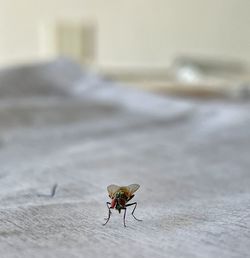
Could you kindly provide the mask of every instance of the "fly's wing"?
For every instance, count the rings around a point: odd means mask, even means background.
[[[107,187],[108,194],[109,192],[109,197],[112,198],[113,198],[114,194],[120,189],[120,186],[112,184]]]
[[[128,185],[127,188],[129,192],[130,196],[134,194],[133,193],[137,191],[139,189],[140,185],[138,184],[130,184],[132,185]]]

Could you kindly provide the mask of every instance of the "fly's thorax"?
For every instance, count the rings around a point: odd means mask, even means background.
[[[128,200],[129,198],[128,194],[126,192],[122,191],[119,191],[115,193],[115,198],[117,199],[121,199]]]
[[[123,191],[119,191],[115,194],[116,204],[116,209],[120,210],[120,209],[124,208],[128,200],[128,196]]]

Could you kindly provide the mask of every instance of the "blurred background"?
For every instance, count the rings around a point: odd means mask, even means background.
[[[157,91],[178,94],[193,94],[201,96],[247,95],[249,87],[250,35],[249,30],[250,18],[249,14],[250,4],[249,0],[191,0],[187,1],[177,0],[130,0],[126,1],[118,0],[109,0],[105,1],[95,0],[26,0],[22,1],[14,0],[0,0],[0,67],[54,59],[59,56],[65,56],[110,78],[124,82],[134,86]]]
[[[221,258],[249,257],[250,207],[250,158],[250,67],[250,0],[0,0],[0,251],[7,257],[121,257],[125,258],[142,257],[194,257]],[[121,214],[112,211],[112,219],[106,227],[102,227],[103,219],[108,214],[106,203],[109,199],[107,189],[109,184],[126,185],[138,183],[141,187],[133,200],[139,203],[135,213],[144,222],[138,223],[128,214],[128,230],[123,230]]]

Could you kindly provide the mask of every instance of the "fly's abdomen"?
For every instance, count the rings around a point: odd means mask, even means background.
[[[124,207],[125,207],[126,203],[126,200],[122,198],[119,198],[118,201],[119,206]]]

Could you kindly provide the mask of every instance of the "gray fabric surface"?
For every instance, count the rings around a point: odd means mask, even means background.
[[[52,63],[5,70],[0,72],[0,241],[1,257],[183,257],[249,257],[250,229],[250,157],[250,122],[249,103],[214,101],[205,102],[187,101],[157,96],[123,87],[117,84],[108,82],[88,72],[82,72],[76,65],[65,60],[59,60]],[[124,185],[138,182],[141,186],[134,199],[138,204],[135,214],[144,221],[139,223],[127,212],[127,229],[122,226],[122,214],[114,211],[110,221],[106,226],[102,226],[103,218],[107,216],[107,208],[105,203],[109,199],[105,188],[112,183]],[[54,198],[47,196],[56,182],[58,186]]]

